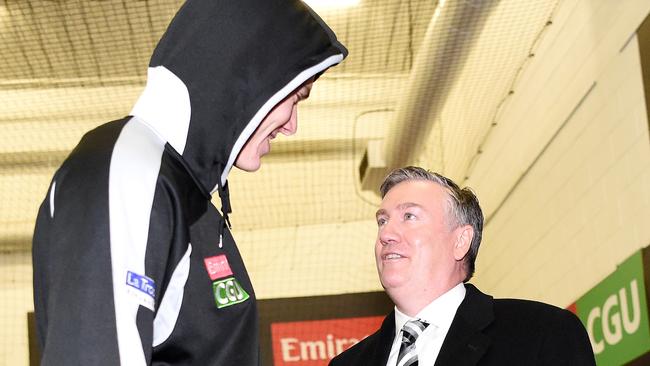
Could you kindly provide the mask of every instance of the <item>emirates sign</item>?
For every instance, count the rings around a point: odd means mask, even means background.
[[[369,335],[375,332],[380,326],[384,316],[375,316],[371,317],[364,317],[294,322],[271,323],[271,332],[274,366],[326,366],[331,359]]]

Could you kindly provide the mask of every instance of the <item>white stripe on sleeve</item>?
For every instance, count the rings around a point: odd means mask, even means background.
[[[145,365],[146,361],[139,332],[137,328],[136,319],[140,304],[153,310],[153,297],[147,291],[145,275],[145,256],[148,237],[149,223],[155,190],[165,143],[156,136],[151,129],[133,117],[123,128],[115,144],[110,164],[109,183],[109,209],[112,275],[117,332],[120,361],[122,365]]]
[[[56,185],[56,181],[53,181],[51,186],[49,198],[50,210],[50,215],[52,219],[54,215],[54,200]]]

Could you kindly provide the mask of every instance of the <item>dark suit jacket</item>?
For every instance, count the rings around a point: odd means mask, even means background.
[[[467,290],[465,298],[459,307],[439,353],[435,366],[495,365],[537,365],[570,366],[595,365],[592,349],[585,329],[577,317],[569,311],[538,302],[512,299],[494,299],[490,296],[482,293],[471,284],[465,284]],[[379,330],[333,359],[329,366],[360,365],[385,366],[387,361],[395,334],[394,311],[385,318]]]

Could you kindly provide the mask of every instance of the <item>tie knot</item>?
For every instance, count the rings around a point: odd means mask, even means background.
[[[405,345],[409,345],[414,344],[417,339],[427,327],[429,324],[423,320],[417,319],[413,319],[415,320],[410,320],[405,323],[402,329],[403,333],[403,337],[402,341]]]
[[[404,366],[418,366],[418,360],[415,342],[429,324],[419,319],[406,321],[402,329],[402,340],[397,359],[397,365]]]

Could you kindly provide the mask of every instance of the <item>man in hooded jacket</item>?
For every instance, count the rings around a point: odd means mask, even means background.
[[[233,166],[249,171],[258,169],[260,157],[270,151],[269,141],[278,133],[293,134],[296,128],[296,103],[307,97],[313,80],[348,54],[321,18],[299,0],[189,0],[181,7],[158,44],[151,59],[146,87],[129,116],[103,125],[87,133],[55,174],[38,215],[33,242],[35,315],[43,365],[259,365],[258,319],[254,292],[241,257],[228,229],[229,202],[227,176]],[[221,214],[210,202],[214,191],[221,197]]]

